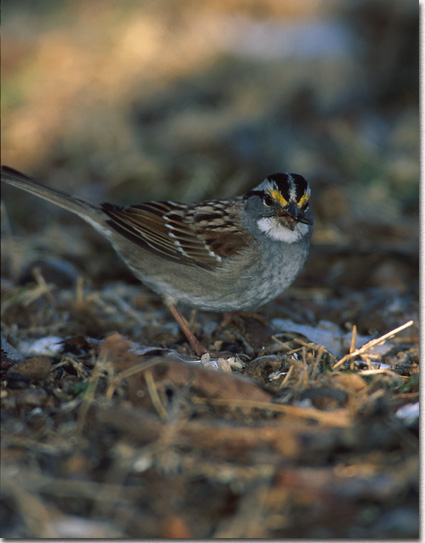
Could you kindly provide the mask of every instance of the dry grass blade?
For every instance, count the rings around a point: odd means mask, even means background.
[[[107,399],[111,399],[119,385],[126,379],[137,373],[144,371],[149,368],[159,363],[159,359],[154,359],[156,360],[140,363],[135,365],[123,371],[119,371],[112,376],[111,376],[109,385],[105,396]]]
[[[361,370],[359,373],[360,375],[365,376],[376,375],[381,374],[386,375],[394,381],[399,383],[401,384],[403,383],[403,379],[399,374],[387,369],[368,369],[366,370]]]
[[[32,271],[34,277],[37,283],[40,288],[45,290],[45,294],[50,304],[56,309],[57,305],[55,300],[51,292],[51,291],[53,287],[46,282],[43,276],[39,267],[35,267]]]
[[[296,366],[291,365],[289,369],[287,374],[281,384],[279,388],[282,388],[286,386],[290,379],[292,372],[293,374],[294,368]]]
[[[413,325],[414,321],[412,320],[399,327],[389,332],[378,338],[372,340],[367,343],[360,348],[346,355],[335,364],[332,369],[334,370],[341,365],[347,360],[356,356],[361,355],[365,353],[372,348],[382,344],[388,339],[389,339],[403,330]]]
[[[126,379],[131,376],[140,372],[144,371],[149,368],[158,364],[162,362],[160,358],[155,358],[155,359],[143,362],[139,364],[132,366],[129,368],[117,373],[117,376],[122,379]]]
[[[355,351],[355,342],[357,333],[357,329],[356,325],[353,325],[351,342],[350,347],[349,353],[351,354],[352,353]],[[352,370],[354,370],[354,361],[352,358],[350,368]]]
[[[152,403],[156,410],[162,421],[167,421],[167,412],[162,403],[160,399],[152,373],[150,370],[144,372],[144,376],[147,387]]]
[[[306,408],[290,405],[274,404],[265,402],[248,400],[212,399],[197,397],[191,399],[195,403],[205,403],[213,405],[222,405],[230,407],[251,408],[284,413],[291,416],[307,419],[312,419],[322,423],[338,427],[347,428],[352,426],[352,422],[345,412],[327,412],[312,408]]]

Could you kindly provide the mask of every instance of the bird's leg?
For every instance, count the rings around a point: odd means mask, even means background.
[[[199,356],[208,353],[207,349],[203,346],[193,333],[190,328],[188,323],[181,313],[178,310],[173,300],[166,298],[165,302],[169,310],[185,335],[193,351]]]

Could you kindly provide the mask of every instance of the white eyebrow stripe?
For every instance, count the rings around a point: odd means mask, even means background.
[[[261,184],[264,185],[264,189],[265,193],[267,190],[269,193],[274,190],[278,190],[278,187],[276,182],[273,178],[272,180],[267,179]]]
[[[288,180],[290,184],[289,194],[290,200],[295,201],[296,201],[296,186],[295,181],[293,177],[290,173],[285,172],[288,178]]]

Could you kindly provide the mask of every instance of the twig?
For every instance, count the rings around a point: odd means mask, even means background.
[[[367,343],[360,348],[346,355],[335,364],[332,369],[334,370],[341,365],[347,360],[356,356],[363,354],[374,347],[382,344],[388,339],[414,324],[414,320],[412,320],[399,327],[389,332],[378,338],[372,340]]]

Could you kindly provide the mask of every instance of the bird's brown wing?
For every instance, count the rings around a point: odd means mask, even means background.
[[[188,204],[172,202],[149,202],[138,205],[124,207],[110,204],[102,204],[102,209],[108,217],[107,223],[112,228],[137,245],[164,258],[186,265],[214,268],[226,258],[240,252],[248,243],[247,236],[240,228],[240,221],[226,211],[229,202],[234,205],[240,205],[239,199],[229,201],[217,200],[202,203]]]

